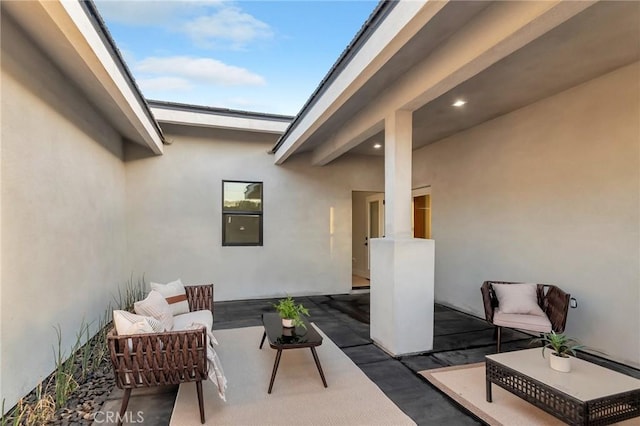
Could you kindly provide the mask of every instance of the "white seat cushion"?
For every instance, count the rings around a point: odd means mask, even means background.
[[[173,330],[182,330],[189,329],[189,326],[194,323],[198,324],[202,324],[206,327],[208,331],[212,331],[213,321],[213,316],[211,311],[204,309],[206,310],[200,310],[178,315],[173,318],[173,322],[174,326]]]
[[[539,332],[550,332],[552,329],[551,324],[546,315],[540,316],[541,315],[519,314],[513,314],[503,313],[497,308],[494,313],[493,322],[494,325],[520,329]]]

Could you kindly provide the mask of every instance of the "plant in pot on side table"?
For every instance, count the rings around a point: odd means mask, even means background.
[[[298,326],[300,326],[306,329],[306,326],[301,319],[302,315],[310,316],[308,309],[301,304],[296,304],[295,300],[290,295],[286,299],[282,299],[276,304],[273,305],[282,319],[283,327],[288,328],[292,328]]]
[[[549,333],[544,333],[542,337],[534,340],[543,344],[542,351],[543,358],[544,356],[545,349],[548,348],[552,350],[549,359],[550,367],[556,371],[565,372],[570,372],[571,367],[569,354],[576,356],[575,350],[582,348],[584,346],[579,344],[576,340],[568,337],[563,334],[552,331]]]

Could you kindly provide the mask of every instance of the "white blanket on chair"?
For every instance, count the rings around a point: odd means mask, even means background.
[[[227,386],[227,380],[224,374],[221,362],[215,350],[213,345],[219,343],[212,333],[210,329],[203,324],[199,323],[193,323],[185,329],[193,330],[203,328],[206,330],[208,340],[207,343],[207,349],[208,373],[209,379],[217,386],[218,394],[223,401],[226,401],[225,393]]]

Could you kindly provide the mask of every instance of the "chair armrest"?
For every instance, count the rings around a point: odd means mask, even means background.
[[[570,300],[570,295],[554,285],[547,285],[548,289],[544,297],[543,304],[543,309],[548,317],[552,325],[552,328],[555,332],[560,333],[564,332]]]
[[[497,304],[497,300],[494,300],[494,296],[493,291],[491,288],[491,282],[485,281],[481,287],[481,293],[482,295],[486,321],[493,325],[493,320],[494,308]]]
[[[207,354],[207,330],[203,327],[199,329],[128,335],[117,335],[114,328],[107,335],[107,342],[117,386],[122,389],[154,386],[172,384],[179,384],[184,382],[206,380],[208,371]]]
[[[186,293],[190,311],[205,310],[210,310],[213,314],[213,284],[209,284],[205,285],[184,286]]]

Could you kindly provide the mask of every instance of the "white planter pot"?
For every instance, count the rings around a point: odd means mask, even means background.
[[[288,328],[292,328],[294,327],[293,320],[291,319],[287,319],[283,318],[282,321],[283,327]]]
[[[558,356],[551,352],[549,359],[550,367],[555,370],[561,372],[570,372],[571,368],[570,357],[562,357]]]

